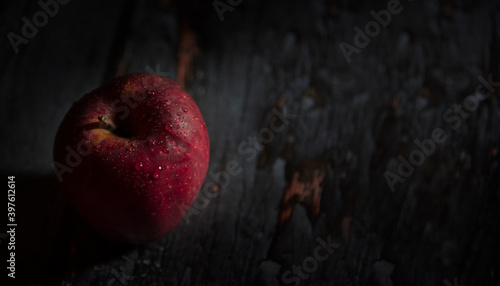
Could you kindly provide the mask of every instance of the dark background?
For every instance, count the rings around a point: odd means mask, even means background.
[[[498,1],[401,1],[402,10],[348,62],[338,45],[344,42],[354,46],[355,26],[363,30],[373,18],[370,12],[386,9],[388,1],[284,1],[243,1],[219,17],[212,1],[75,1],[64,4],[27,43],[20,44],[17,54],[6,36],[12,32],[22,36],[22,16],[31,20],[41,8],[36,1],[0,1],[0,138],[0,172],[5,183],[8,175],[16,175],[16,283],[23,285],[278,285],[286,283],[281,276],[295,265],[302,265],[319,244],[317,240],[330,238],[340,245],[302,281],[305,285],[499,285],[499,188],[500,107],[498,91],[488,92],[487,97],[454,128],[442,115],[476,91],[479,76],[500,82],[500,9]],[[59,191],[51,166],[52,146],[57,127],[72,103],[104,82],[127,72],[149,72],[161,73],[182,83],[200,107],[208,128],[211,147],[210,172],[221,172],[229,161],[236,160],[243,169],[200,210],[162,240],[143,246],[122,245],[105,240],[88,228]],[[307,202],[291,204],[292,215],[279,228],[285,190],[292,185],[294,171],[308,184],[315,170],[328,170],[320,183],[322,190],[319,216],[310,215],[312,208]],[[447,137],[404,182],[397,182],[392,192],[383,174],[388,171],[398,174],[399,155],[407,159],[417,147],[413,141],[429,138],[436,127],[444,130]],[[253,160],[238,150],[238,146],[266,127],[275,106],[295,117]],[[0,237],[1,281],[6,277],[6,240]],[[5,233],[6,213],[0,221],[0,233]],[[8,193],[5,184],[2,205]]]

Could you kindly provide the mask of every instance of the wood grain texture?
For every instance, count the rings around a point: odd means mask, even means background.
[[[348,63],[338,45],[344,42],[354,45],[355,27],[363,29],[373,18],[370,12],[386,9],[388,1],[243,1],[220,19],[211,1],[130,1],[122,3],[70,2],[14,57],[2,32],[0,61],[5,68],[0,73],[1,106],[10,106],[1,116],[3,138],[12,134],[1,154],[2,170],[26,174],[26,180],[37,183],[51,195],[39,199],[50,206],[51,212],[28,200],[34,189],[23,189],[26,204],[33,205],[36,211],[25,210],[28,222],[49,221],[43,239],[24,238],[38,254],[19,275],[36,285],[295,285],[289,277],[299,277],[302,285],[456,285],[498,285],[499,199],[500,107],[496,89],[461,121],[445,120],[443,115],[464,101],[481,83],[480,77],[499,82],[500,9],[495,1],[401,1],[402,12],[391,16],[391,21]],[[142,246],[120,245],[104,240],[92,232],[58,193],[50,168],[52,138],[59,123],[72,102],[102,82],[118,74],[148,70],[165,73],[174,80],[180,77],[204,116],[210,136],[211,160],[206,185],[216,181],[219,173],[237,170],[198,198],[189,215],[176,230],[158,242]],[[388,171],[398,174],[399,155],[407,159],[418,147],[414,141],[428,139],[437,127],[447,136],[411,175],[391,190],[383,174]],[[311,215],[313,200],[284,200],[285,189],[297,189],[297,182],[321,191],[319,215]],[[20,30],[18,18],[37,9],[18,6],[2,12],[10,30]],[[195,36],[198,52],[182,60],[183,43],[181,34],[186,32],[186,20],[190,37]],[[310,262],[322,240],[336,245],[324,261]],[[319,181],[313,170],[331,167]],[[291,210],[283,226],[278,223],[284,209]],[[298,266],[315,271],[292,272]]]

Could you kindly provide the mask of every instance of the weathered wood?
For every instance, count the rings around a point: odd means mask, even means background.
[[[26,238],[30,251],[40,250],[32,263],[27,263],[24,279],[36,284],[107,285],[267,285],[294,284],[294,276],[305,285],[454,285],[455,277],[458,285],[498,285],[499,198],[500,106],[496,89],[460,122],[443,116],[456,105],[467,105],[463,100],[482,84],[480,77],[499,81],[500,9],[495,1],[473,2],[401,1],[402,9],[359,53],[353,53],[349,64],[338,45],[344,42],[354,46],[355,26],[363,30],[373,18],[371,12],[386,9],[388,1],[251,1],[245,1],[225,13],[222,23],[211,1],[179,1],[131,1],[124,4],[70,3],[14,58],[4,51],[8,43],[1,42],[0,61],[4,67],[0,79],[1,105],[12,107],[2,115],[2,135],[13,134],[2,154],[2,172],[28,173],[20,204],[34,205],[22,211],[31,225],[49,221],[48,229],[30,228],[29,234],[44,232],[44,239]],[[59,122],[73,100],[116,74],[157,69],[172,78],[180,78],[199,106],[210,132],[211,160],[206,184],[213,182],[218,173],[237,165],[236,172],[205,195],[201,195],[182,224],[162,240],[145,246],[118,245],[95,235],[56,191],[57,182],[49,174],[52,138]],[[398,171],[399,155],[409,161],[413,150],[420,150],[415,141],[429,139],[438,127],[447,136],[403,182],[395,183],[393,192],[383,174]],[[309,186],[316,192],[322,189],[319,213],[316,217],[313,198],[283,200],[287,188],[299,196]],[[192,39],[182,38],[186,30],[195,34],[198,54],[183,55],[184,43],[193,43]],[[47,195],[34,196],[56,208],[51,212],[29,200],[38,184]],[[10,26],[24,13],[31,15],[34,8],[8,9]],[[335,242],[324,261],[315,258],[315,248]],[[332,167],[322,180],[313,182],[315,165]],[[285,123],[272,131],[273,118],[282,116]],[[20,114],[20,118],[9,125],[3,123]],[[28,269],[43,264],[47,266],[35,272]],[[30,130],[36,121],[37,132],[17,132]],[[88,29],[73,23],[88,22]],[[304,274],[293,273],[298,265]],[[12,20],[11,11],[21,14]],[[292,209],[289,217],[280,212]],[[268,143],[254,146],[254,140]],[[33,99],[27,106],[24,97]],[[313,158],[318,165],[306,163]]]

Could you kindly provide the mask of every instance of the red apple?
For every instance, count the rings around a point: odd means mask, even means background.
[[[87,94],[73,105],[64,118],[57,132],[54,145],[54,169],[64,191],[78,212],[95,230],[110,239],[130,243],[146,243],[159,239],[171,231],[180,223],[187,208],[194,201],[206,175],[209,159],[209,143],[207,130],[201,114],[193,99],[175,81],[152,74],[136,73],[119,77]]]

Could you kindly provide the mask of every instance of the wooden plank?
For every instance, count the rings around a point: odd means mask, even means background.
[[[96,1],[79,2],[75,1],[50,7],[53,15],[47,17],[47,23],[40,26],[34,36],[25,43],[19,44],[19,50],[17,54],[6,35],[11,32],[23,37],[23,16],[33,23],[33,15],[39,15],[43,9],[36,0],[30,3],[11,2],[2,4],[2,31],[0,41],[0,105],[3,109],[0,116],[0,136],[3,141],[0,153],[0,173],[4,179],[7,175],[15,175],[17,183],[16,210],[18,225],[16,236],[17,250],[17,282],[26,285],[43,281],[47,278],[58,277],[58,267],[67,263],[67,256],[58,256],[65,261],[50,261],[52,250],[68,246],[68,242],[58,239],[58,234],[69,232],[66,218],[68,206],[65,197],[60,194],[57,180],[54,176],[51,165],[52,159],[52,145],[56,131],[63,117],[73,102],[102,83],[108,68],[108,60],[113,53],[113,45],[123,9],[121,1],[110,1],[103,3]],[[1,257],[5,258],[8,252],[3,240],[1,247]],[[3,282],[7,276],[6,268],[2,267],[1,276]],[[0,233],[5,233],[5,224],[1,225]],[[39,21],[44,21],[40,15]],[[8,197],[2,197],[2,202]]]
[[[10,124],[2,124],[2,138],[9,138],[9,148],[1,150],[3,162],[8,162],[9,171],[30,173],[52,172],[51,163],[52,158],[51,149],[57,127],[71,104],[83,95],[102,83],[108,60],[112,52],[111,47],[117,30],[121,7],[119,3],[100,4],[94,3],[81,4],[71,2],[61,7],[54,17],[49,18],[46,25],[38,29],[38,33],[27,43],[19,45],[19,53],[15,54],[5,34],[1,38],[1,60],[3,68],[0,76],[1,96],[1,105],[10,107],[1,116],[1,122],[10,122]],[[43,8],[35,3],[24,11],[21,4],[17,9],[7,10],[10,22],[9,31],[22,35],[22,16],[30,19]]]
[[[130,31],[125,33],[120,52],[101,73],[102,77],[158,67],[172,78],[181,78],[199,106],[209,129],[211,148],[210,173],[228,171],[227,163],[235,161],[242,171],[232,176],[205,202],[200,194],[198,208],[173,232],[160,241],[145,246],[125,246],[105,241],[91,231],[69,207],[64,212],[48,278],[54,284],[95,285],[273,285],[300,283],[310,285],[455,285],[494,285],[498,284],[495,242],[499,240],[498,186],[500,137],[498,95],[497,90],[460,122],[443,119],[443,115],[456,104],[462,104],[481,82],[478,76],[498,80],[498,33],[500,29],[495,2],[419,2],[401,1],[402,12],[392,15],[390,23],[348,62],[338,46],[343,42],[353,45],[356,26],[362,28],[373,19],[371,12],[387,9],[387,1],[357,2],[333,1],[263,1],[243,2],[224,14],[222,23],[210,1],[189,1],[163,6],[154,2],[138,2],[132,4]],[[404,182],[395,183],[393,192],[383,175],[388,171],[398,174],[399,155],[409,160],[413,151],[419,149],[414,140],[430,139],[435,128],[442,128],[446,136]],[[252,141],[270,129],[277,112],[288,121],[266,144],[253,145]],[[188,41],[177,32],[187,30],[196,34],[197,56],[184,58],[179,46]],[[338,243],[321,252],[326,258],[314,258],[315,249],[331,242]],[[321,191],[320,213],[315,216],[315,199],[313,194]],[[333,169],[322,178],[315,170],[326,170]],[[206,183],[213,182],[216,175],[208,175]],[[91,44],[86,51],[95,51]]]

